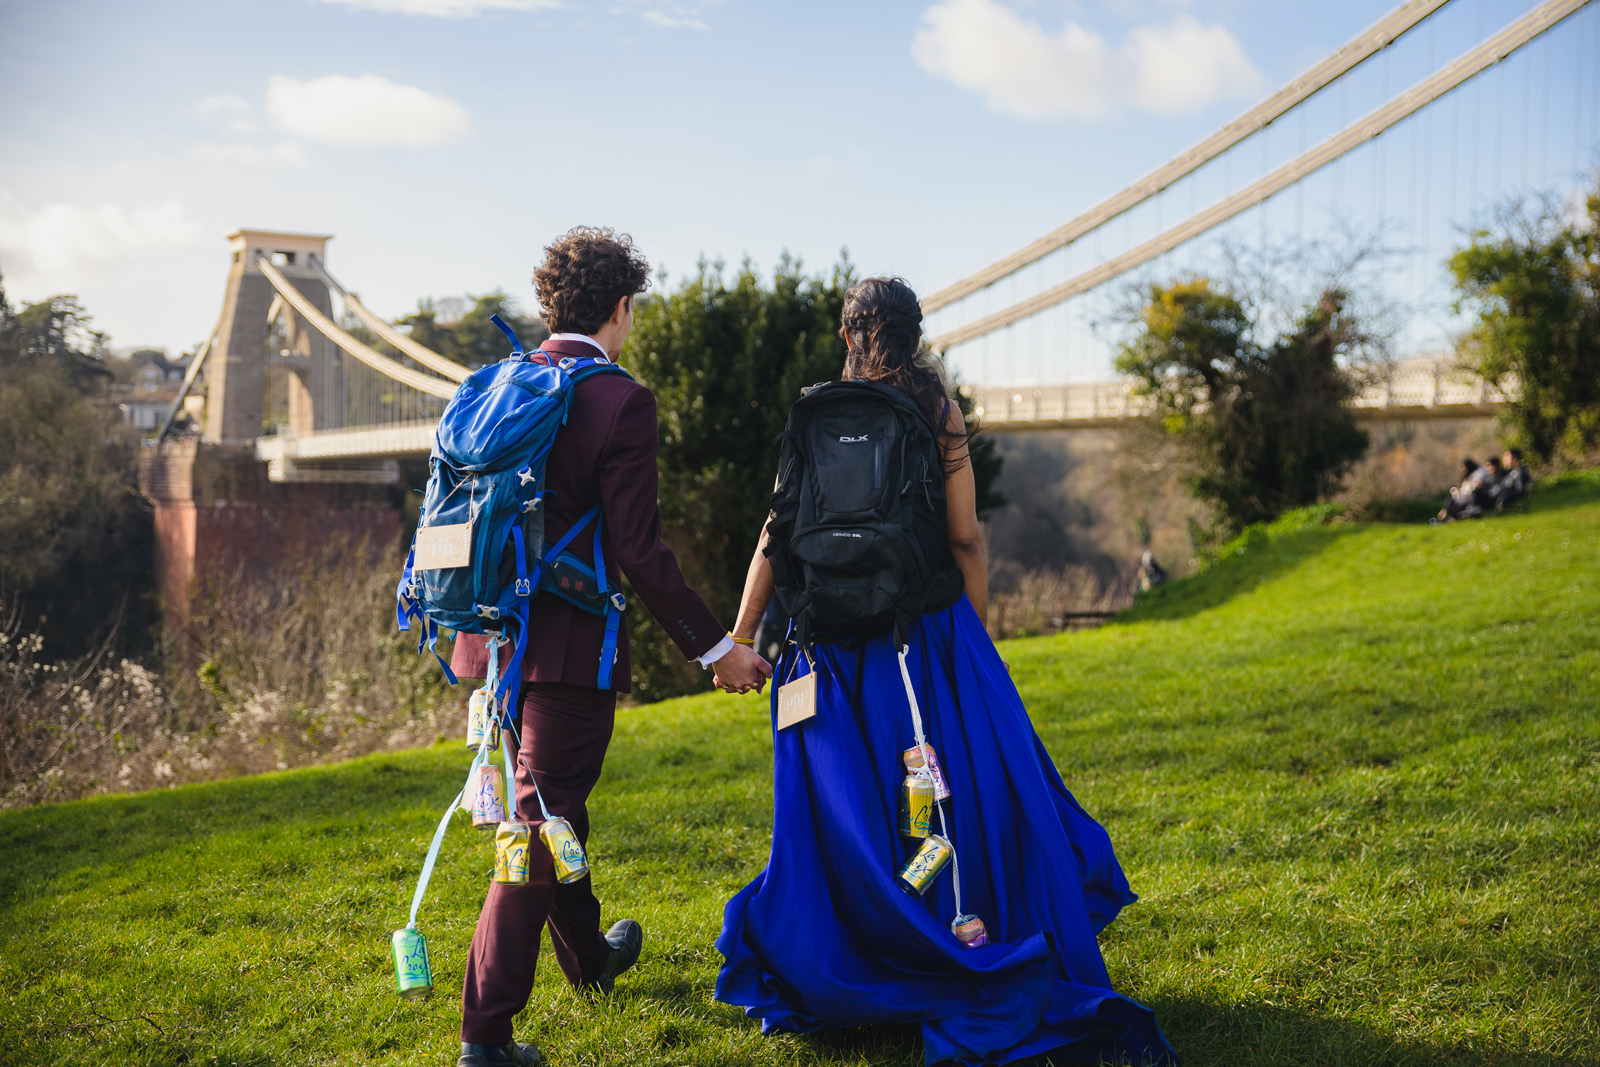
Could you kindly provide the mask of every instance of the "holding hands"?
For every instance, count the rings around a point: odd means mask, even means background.
[[[773,673],[773,667],[752,648],[742,644],[735,644],[732,650],[713,663],[715,685],[718,689],[743,694],[753,689],[760,692]]]

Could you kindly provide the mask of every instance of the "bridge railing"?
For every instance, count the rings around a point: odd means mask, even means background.
[[[984,426],[994,431],[1106,428],[1132,418],[1148,417],[1155,411],[1149,398],[1139,395],[1131,379],[1099,382],[1019,387],[963,387],[963,392],[973,400],[975,414]],[[1352,405],[1362,418],[1372,420],[1399,420],[1468,417],[1493,414],[1508,399],[1507,394],[1446,359],[1428,358],[1397,361],[1357,396]]]

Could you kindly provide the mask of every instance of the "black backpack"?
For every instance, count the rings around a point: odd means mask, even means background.
[[[946,541],[946,499],[942,456],[935,430],[915,403],[903,392],[878,382],[830,382],[807,389],[793,407],[780,438],[780,476],[772,499],[766,555],[772,565],[778,606],[795,621],[795,639],[805,647],[816,634],[867,636],[894,631],[897,648],[903,645],[911,623],[924,612],[946,608],[958,600],[964,588]]]

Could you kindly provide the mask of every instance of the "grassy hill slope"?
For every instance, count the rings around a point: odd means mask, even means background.
[[[1102,938],[1117,986],[1155,1009],[1188,1064],[1600,1064],[1600,479],[1543,489],[1531,514],[1447,527],[1283,524],[1242,541],[1204,575],[1165,590],[1119,624],[1093,632],[1012,642],[1002,649],[1070,789],[1109,829],[1141,899]],[[420,923],[431,943],[439,995],[419,1005],[393,995],[387,933],[402,923],[428,834],[468,762],[455,743],[332,767],[0,814],[0,1061],[19,1064],[453,1064],[463,962],[492,858],[486,836],[453,826]],[[639,917],[648,933],[644,959],[608,1002],[576,997],[548,965],[518,1031],[543,1045],[553,1064],[920,1064],[916,1037],[895,1027],[775,1040],[711,997],[721,903],[762,866],[770,827],[770,741],[764,701],[713,695],[623,712],[594,807],[592,857],[608,915]]]

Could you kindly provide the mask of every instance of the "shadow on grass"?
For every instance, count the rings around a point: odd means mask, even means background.
[[[1150,1003],[1185,1067],[1453,1067],[1592,1067],[1594,1060],[1577,1055],[1486,1048],[1476,1039],[1472,1045],[1402,1039],[1347,1020],[1263,1004],[1221,1005],[1195,1000],[1162,998]],[[919,1067],[924,1062],[918,1025],[881,1025],[825,1030],[789,1038],[824,1063],[840,1062]],[[1076,1067],[1084,1062],[1046,1054],[1013,1063],[1012,1067]]]
[[[1221,605],[1290,570],[1327,549],[1332,543],[1362,528],[1353,524],[1332,524],[1278,533],[1254,527],[1224,549],[1225,555],[1199,574],[1163,585],[1141,596],[1134,606],[1118,615],[1107,625],[1121,625],[1156,620],[1184,619]]]
[[[381,754],[342,764],[184,786],[166,791],[102,797],[0,813],[0,903],[87,867],[97,871],[172,850],[192,851],[198,843],[218,836],[270,832],[343,834],[365,822],[389,824],[397,813],[415,810],[419,826],[436,820],[444,800],[459,786],[464,770],[458,746],[444,744],[429,750]]]
[[[1475,1037],[1471,1045],[1445,1040],[1437,1042],[1400,1038],[1354,1021],[1265,1004],[1220,1005],[1196,1000],[1159,998],[1149,1002],[1186,1067],[1394,1067],[1592,1067],[1594,1059],[1578,1053],[1556,1054],[1495,1048]],[[1037,1067],[1050,1061],[1042,1059],[1029,1067]]]

